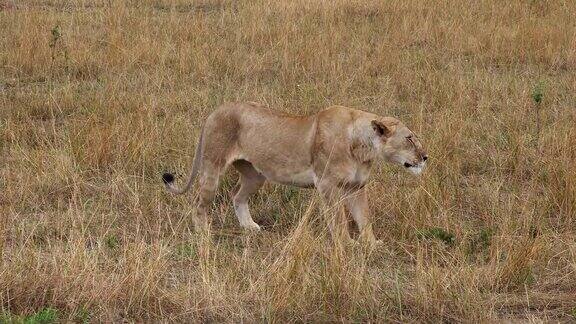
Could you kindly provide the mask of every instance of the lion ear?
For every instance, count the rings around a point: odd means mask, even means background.
[[[380,136],[385,137],[389,137],[391,132],[391,130],[385,125],[381,122],[377,120],[372,120],[371,124],[373,129],[379,137]]]

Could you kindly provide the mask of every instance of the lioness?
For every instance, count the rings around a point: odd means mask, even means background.
[[[380,159],[403,166],[418,175],[426,165],[427,155],[416,135],[397,119],[335,105],[310,116],[288,116],[271,110],[257,103],[225,103],[209,115],[202,130],[195,154],[191,173],[184,188],[180,189],[173,185],[174,177],[171,173],[163,173],[163,180],[168,191],[175,194],[182,194],[190,189],[197,174],[200,173],[199,194],[195,226],[202,227],[207,225],[207,212],[218,185],[219,179],[231,164],[240,173],[239,186],[233,197],[234,210],[241,227],[258,231],[260,227],[251,217],[247,202],[249,196],[257,191],[266,180],[304,188],[317,188],[327,204],[337,206],[342,202],[358,226],[360,237],[370,243],[375,243],[370,217],[365,187],[373,163]],[[339,207],[327,223],[334,240],[351,240],[344,210]]]

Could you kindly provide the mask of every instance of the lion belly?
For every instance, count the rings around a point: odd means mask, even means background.
[[[274,172],[274,174],[270,176],[266,176],[266,174],[264,174],[270,181],[286,185],[294,186],[304,188],[309,188],[314,187],[314,184],[316,176],[312,169],[309,169],[297,172]]]

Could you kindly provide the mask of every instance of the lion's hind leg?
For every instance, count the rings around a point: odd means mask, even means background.
[[[197,207],[197,214],[193,220],[196,231],[207,229],[210,222],[208,216],[210,208],[218,188],[220,176],[224,171],[224,166],[218,165],[205,161],[202,166],[200,173]]]
[[[240,174],[240,187],[234,196],[233,201],[235,213],[241,226],[246,229],[251,230],[260,230],[260,226],[252,219],[249,209],[248,202],[248,197],[260,189],[265,182],[266,178],[255,169],[250,162],[243,160],[236,160],[233,164]]]

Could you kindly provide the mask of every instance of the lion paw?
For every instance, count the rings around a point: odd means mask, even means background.
[[[243,224],[242,223],[242,227],[247,230],[252,231],[256,231],[256,232],[261,230],[261,228],[258,224],[254,222],[249,222],[251,223]]]

